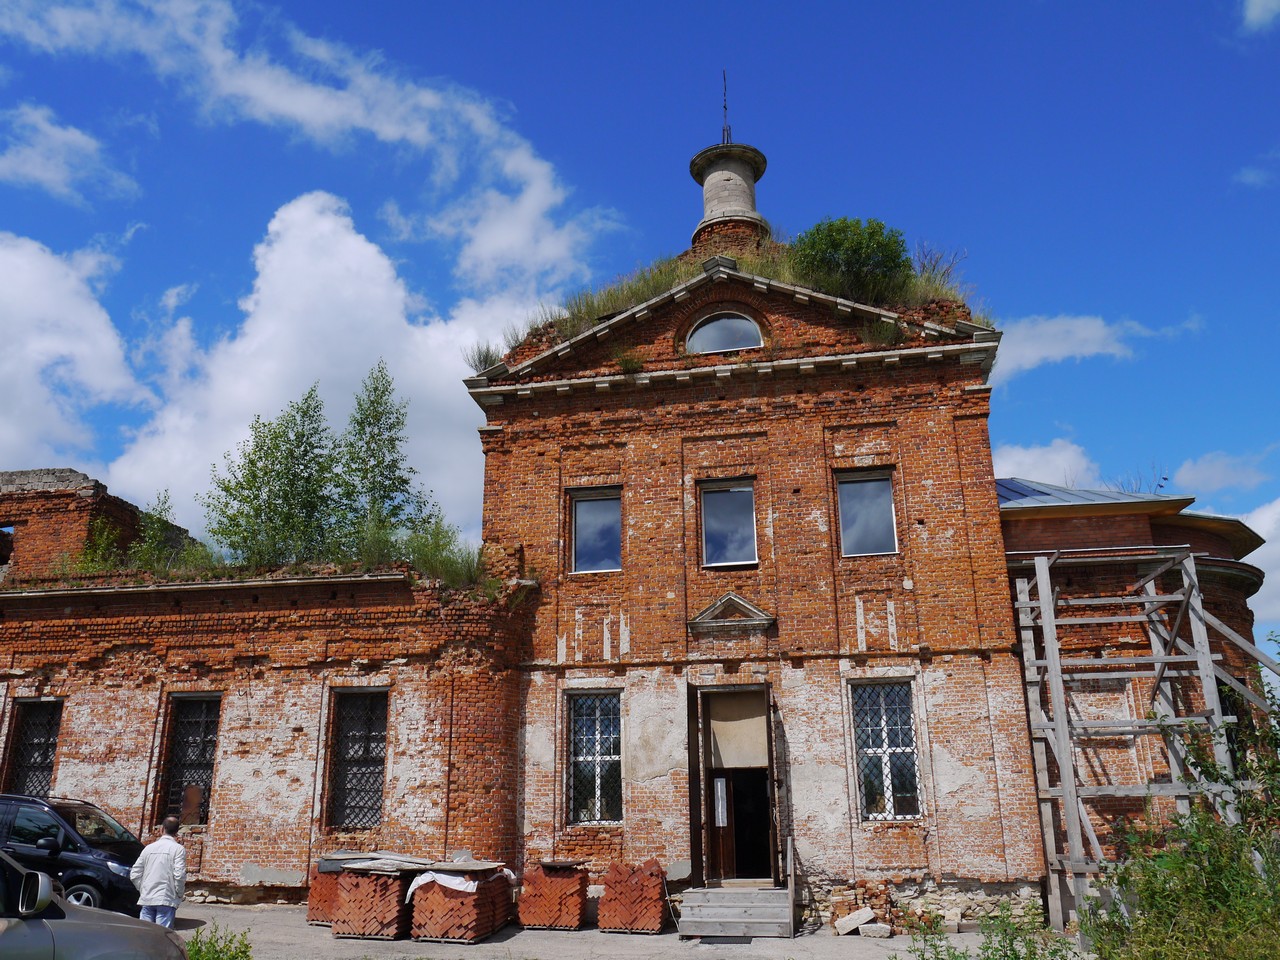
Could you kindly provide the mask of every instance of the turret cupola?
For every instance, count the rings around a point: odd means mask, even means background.
[[[723,142],[700,151],[690,161],[690,173],[703,188],[704,214],[693,235],[692,250],[695,255],[717,252],[723,248],[754,246],[769,236],[769,225],[756,209],[755,184],[766,171],[766,159],[762,152],[752,146],[730,142]]]

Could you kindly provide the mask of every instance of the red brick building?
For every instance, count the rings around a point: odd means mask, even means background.
[[[1022,570],[1038,556],[1070,559],[1080,593],[1125,587],[1148,560],[1186,544],[1203,573],[1204,606],[1247,638],[1260,572],[1239,561],[1259,541],[1238,522],[1186,514],[1189,499],[1091,496],[994,480],[987,427],[990,371],[1000,337],[951,303],[895,314],[749,273],[729,254],[750,252],[764,236],[753,193],[765,160],[754,148],[727,143],[694,157],[706,213],[692,240],[698,275],[565,341],[535,337],[466,385],[486,413],[484,535],[509,586],[495,601],[448,594],[403,572],[192,583],[53,583],[55,559],[82,544],[93,511],[125,509],[85,477],[48,478],[39,489],[11,490],[0,473],[0,668],[1,785],[91,798],[144,832],[167,810],[180,810],[201,853],[196,879],[225,886],[299,887],[318,853],[341,847],[392,848],[438,857],[463,849],[516,864],[541,858],[639,862],[655,855],[674,879],[785,881],[790,852],[803,898],[824,902],[831,886],[870,876],[893,881],[902,899],[957,913],[996,895],[1038,900],[1048,865],[1060,872],[1058,835],[1075,837],[1061,786],[1043,781],[1040,687],[1027,685],[1042,630]],[[1168,774],[1168,762],[1133,736],[1081,775],[1122,765],[1135,786]],[[1124,622],[1090,625],[1086,649],[1133,648],[1146,640]],[[1141,681],[1124,680],[1099,712],[1141,718]],[[1100,831],[1112,809],[1094,802]]]

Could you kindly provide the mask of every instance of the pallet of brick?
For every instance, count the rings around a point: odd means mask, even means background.
[[[574,930],[581,929],[585,922],[587,900],[588,872],[582,865],[586,861],[543,861],[526,868],[523,878],[523,885],[518,904],[520,925],[533,929],[559,929]]]
[[[338,879],[341,874],[341,870],[334,872],[321,872],[318,864],[311,869],[307,905],[307,922],[316,925],[329,925],[332,919],[338,894]]]
[[[604,891],[599,904],[598,926],[603,932],[660,933],[666,920],[665,874],[656,859],[651,858],[639,866],[611,863],[604,876]]]
[[[307,922],[314,925],[330,925],[338,894],[338,876],[343,870],[345,862],[367,860],[371,857],[370,853],[341,850],[319,857],[311,871],[308,892]]]
[[[410,936],[416,940],[473,943],[484,939],[503,928],[510,920],[512,900],[510,879],[495,865],[473,870],[460,870],[454,865],[447,871],[432,871],[416,880],[411,890],[411,921]]]
[[[407,935],[409,928],[409,911],[405,901],[411,875],[406,871],[381,872],[355,869],[349,865],[338,877],[338,891],[331,919],[330,930],[335,938],[401,939]]]

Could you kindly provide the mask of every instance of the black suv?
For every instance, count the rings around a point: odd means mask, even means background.
[[[78,905],[111,909],[136,914],[138,893],[129,878],[130,869],[144,847],[137,838],[100,808],[81,800],[0,794],[0,849],[27,868],[48,874],[62,886],[66,900]]]

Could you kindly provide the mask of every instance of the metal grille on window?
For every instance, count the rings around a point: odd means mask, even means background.
[[[620,729],[620,698],[618,694],[572,695],[569,700],[570,775],[569,780],[569,818],[572,823],[622,820],[621,742]]]
[[[920,809],[910,683],[883,683],[852,686],[858,779],[863,817],[873,820],[887,820],[919,816]]]
[[[8,792],[47,797],[51,790],[56,746],[61,722],[62,706],[61,701],[17,702],[5,788]]]
[[[212,786],[221,700],[217,698],[199,698],[177,697],[171,700],[170,727],[164,814],[178,816],[181,824],[207,824],[209,819],[209,803]]]
[[[388,698],[385,692],[370,693],[342,693],[336,697],[331,748],[329,825],[338,828],[370,828],[381,823],[386,751]]]

